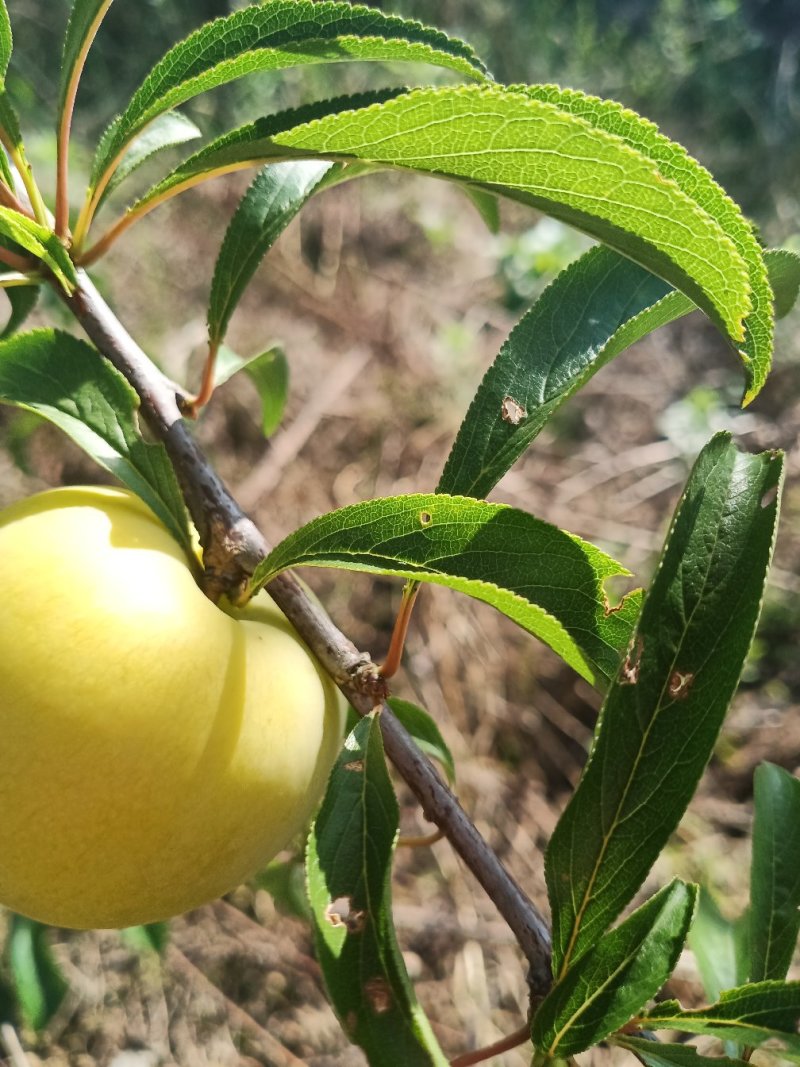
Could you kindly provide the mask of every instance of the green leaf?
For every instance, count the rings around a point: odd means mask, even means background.
[[[686,1045],[669,1043],[659,1043],[654,1041],[627,1035],[620,1035],[613,1038],[613,1044],[631,1051],[647,1067],[746,1067],[746,1061],[737,1058],[721,1057],[708,1057],[700,1055],[694,1047]]]
[[[86,53],[102,20],[111,4],[112,0],[74,0],[68,23],[64,42],[61,71],[59,106],[59,115],[63,112],[75,78],[82,69]]]
[[[755,771],[754,788],[755,815],[752,835],[753,851],[751,874],[750,950],[750,981],[757,981],[785,978],[792,960],[800,931],[800,782],[780,767],[765,762]]]
[[[718,1002],[707,1008],[685,1011],[677,1001],[665,1001],[642,1017],[642,1025],[648,1029],[671,1029],[690,1033],[705,1034],[751,1047],[776,1039],[781,1042],[781,1055],[794,1060],[800,1059],[800,1035],[796,1032],[800,1017],[800,982],[771,981],[751,984],[723,993]]]
[[[638,596],[628,596],[618,608],[610,608],[602,587],[606,578],[628,572],[597,548],[526,513],[507,506],[447,495],[418,494],[369,501],[346,507],[313,520],[281,542],[257,568],[253,580],[255,587],[265,584],[281,571],[294,566],[323,566],[377,573],[443,585],[488,603],[552,647],[572,667],[592,682],[614,675],[639,609]]]
[[[485,79],[486,69],[468,45],[419,23],[382,13],[374,8],[324,0],[270,0],[247,7],[202,27],[172,48],[153,69],[124,111],[107,130],[99,146],[92,170],[92,186],[97,186],[129,142],[154,118],[203,92],[259,70],[277,70],[313,63],[326,63],[359,60],[424,62],[453,70],[464,76]]]
[[[767,264],[775,301],[775,314],[777,318],[785,317],[793,308],[800,292],[800,255],[789,250],[778,249],[765,251],[765,260]]]
[[[586,95],[578,91],[547,85],[521,88],[535,98],[553,105],[588,122],[595,128],[621,138],[632,148],[654,162],[664,178],[672,182],[721,225],[746,264],[749,280],[752,307],[747,319],[747,328],[740,354],[745,364],[749,386],[744,402],[752,400],[762,387],[770,367],[773,337],[772,295],[761,250],[752,227],[735,204],[704,168],[687,153],[685,149],[660,133],[655,125],[617,103]]]
[[[457,435],[438,486],[438,491],[484,498],[532,442],[555,411],[597,371],[641,336],[694,307],[690,300],[642,268],[604,247],[593,248],[561,272],[516,326],[483,379]]]
[[[31,919],[12,913],[9,917],[9,926],[6,949],[12,979],[22,1019],[26,1025],[37,1031],[45,1027],[59,1007],[68,988],[68,984],[52,954],[49,942],[49,928]]]
[[[0,333],[0,341],[5,340],[16,332],[25,321],[36,305],[40,292],[40,287],[35,285],[26,285],[3,287],[11,306],[11,312],[5,326]],[[0,286],[3,278],[0,274]]]
[[[262,429],[265,436],[270,437],[279,426],[283,417],[288,396],[289,368],[285,354],[279,346],[274,346],[262,353],[243,359],[224,346],[218,351],[214,385],[222,384],[240,371],[244,371],[253,382],[258,392],[262,406]]]
[[[178,146],[201,136],[201,131],[193,122],[179,112],[173,111],[160,116],[134,140],[111,179],[105,188],[99,201],[99,205],[134,172],[146,163],[156,154],[169,148]]]
[[[123,377],[89,345],[68,334],[53,330],[39,330],[17,336],[0,344],[0,401],[35,412],[59,427],[101,466],[112,473],[137,494],[158,516],[180,543],[192,550],[185,510],[172,467],[162,445],[146,443],[140,435],[137,424],[138,397]]]
[[[723,990],[732,988],[747,980],[747,918],[730,921],[721,914],[714,899],[706,889],[701,889],[694,921],[689,934],[689,944],[694,954],[706,996],[712,1001],[717,999]]]
[[[535,439],[552,415],[600,369],[649,332],[696,309],[695,303],[647,271],[605,247],[591,249],[559,273],[511,333],[481,383],[453,445],[437,490],[443,492],[484,498]],[[791,253],[768,251],[764,258],[784,314],[796,299],[792,287],[800,286],[800,258]]]
[[[447,1062],[416,999],[397,944],[391,912],[391,861],[398,828],[399,811],[385,762],[378,715],[363,718],[345,741],[344,748],[332,772],[328,790],[309,840],[307,862],[308,889],[313,913],[317,952],[330,999],[348,1037],[365,1051],[372,1067],[446,1067]]]
[[[499,204],[497,196],[480,187],[464,184],[463,189],[464,193],[479,213],[490,233],[495,234],[499,233],[500,227],[500,215]]]
[[[756,625],[775,536],[783,462],[781,453],[740,454],[726,434],[719,434],[705,447],[694,467],[681,500],[635,634],[602,709],[591,754],[581,780],[548,845],[546,871],[553,923],[554,974],[561,975],[597,940],[634,895],[683,814],[709,758],[741,671]]]
[[[684,944],[691,921],[697,888],[675,880],[636,911],[618,927],[605,935],[553,987],[534,1015],[532,1037],[535,1047],[551,1057],[568,1057],[593,1046],[629,1021],[658,991],[672,973]]]
[[[456,772],[453,757],[436,723],[427,711],[412,703],[398,698],[389,698],[388,703],[396,717],[425,754],[439,763],[443,768],[451,785],[455,784]]]
[[[243,198],[228,228],[218,256],[213,277],[208,312],[209,337],[212,344],[219,344],[224,338],[231,316],[264,256],[301,208],[319,187],[331,170],[342,170],[327,162],[291,162],[266,167],[259,173]]]
[[[4,142],[11,148],[20,149],[22,145],[22,137],[18,117],[7,92],[4,88],[0,88],[0,127],[5,133]],[[14,188],[13,176],[8,182],[9,175],[5,175],[10,188]],[[6,160],[4,171],[8,169],[8,164]]]
[[[9,208],[0,207],[0,236],[9,239],[46,264],[58,280],[65,291],[70,293],[77,281],[74,266],[66,250],[54,233],[30,219]]]
[[[163,955],[169,942],[170,932],[169,922],[162,921],[125,928],[120,931],[120,937],[127,946],[136,952],[145,955],[152,953]]]
[[[263,889],[271,895],[279,912],[295,917],[307,922],[312,917],[305,887],[305,875],[302,861],[296,858],[285,861],[275,860],[257,874],[254,880],[258,888]]]
[[[647,156],[618,137],[557,106],[534,98],[530,92],[493,86],[419,89],[367,109],[334,114],[274,135],[273,159],[316,155],[337,160],[355,159],[469,181],[522,201],[577,227],[656,273],[691,297],[737,345],[745,341],[745,322],[752,309],[750,274],[746,263],[726,229],[728,218],[715,219]],[[747,356],[744,364],[750,389],[757,389],[765,369]]]
[[[0,0],[0,82],[4,82],[8,68],[13,46],[12,30],[5,0]]]

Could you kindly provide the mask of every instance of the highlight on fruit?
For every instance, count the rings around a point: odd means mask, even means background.
[[[168,918],[220,896],[257,871],[302,829],[317,805],[342,739],[343,709],[338,692],[284,616],[264,592],[241,611],[216,606],[200,591],[182,548],[137,496],[120,489],[79,487],[47,491],[10,506],[0,514],[0,582],[5,600],[0,622],[0,734],[3,740],[0,786],[0,904],[51,925],[79,928],[121,927]]]

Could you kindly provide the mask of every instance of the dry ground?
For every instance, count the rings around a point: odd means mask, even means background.
[[[268,444],[259,434],[256,399],[248,381],[233,381],[216,396],[198,431],[223,474],[273,541],[324,510],[376,495],[433,489],[470,395],[514,321],[501,302],[498,244],[452,189],[392,178],[328,193],[284,238],[248,294],[229,340],[243,354],[281,338],[292,366],[291,397],[284,426]],[[645,582],[689,464],[714,429],[731,425],[751,447],[783,446],[790,452],[790,479],[767,626],[711,768],[670,850],[651,875],[649,889],[676,873],[712,884],[732,914],[745,902],[752,770],[765,757],[794,770],[800,762],[800,677],[796,661],[800,489],[797,478],[800,384],[790,335],[785,336],[774,379],[747,415],[728,405],[742,382],[733,356],[699,315],[642,343],[600,374],[549,428],[493,495],[601,543]],[[78,935],[54,931],[54,947],[70,978],[72,992],[45,1035],[26,1034],[7,1063],[128,1067],[253,1064],[343,1067],[364,1062],[359,1052],[348,1047],[324,998],[307,928],[279,913],[265,891],[242,888],[226,900],[176,920],[164,961],[131,952],[114,932]],[[461,802],[533,898],[545,909],[541,851],[582,768],[599,698],[543,648],[490,609],[432,587],[421,598],[396,691],[428,707],[457,755]],[[518,1028],[525,1013],[525,979],[519,953],[496,911],[444,841],[429,849],[399,852],[395,880],[399,934],[410,971],[443,1046],[452,1055]],[[214,184],[143,222],[122,241],[99,273],[125,324],[174,376],[196,378],[214,250],[236,201],[235,185]],[[384,653],[400,593],[397,582],[317,572],[307,575],[343,630],[378,659]],[[2,500],[51,484],[97,479],[97,471],[45,426],[28,441],[25,477],[0,453]],[[671,987],[689,1003],[700,996],[688,953]],[[420,826],[414,802],[398,782],[405,828]],[[505,223],[512,230],[531,226],[532,217],[511,211]],[[495,1061],[511,1067],[530,1062],[525,1049]]]

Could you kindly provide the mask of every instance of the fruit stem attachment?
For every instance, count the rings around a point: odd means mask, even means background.
[[[515,1048],[530,1040],[530,1024],[528,1023],[512,1033],[488,1046],[461,1055],[450,1061],[450,1067],[471,1067]]]
[[[412,613],[420,587],[420,583],[416,581],[409,581],[404,586],[401,603],[395,622],[390,644],[385,661],[379,669],[380,676],[386,680],[392,678],[397,672],[400,666]]]
[[[368,656],[355,648],[291,572],[283,572],[270,582],[267,590],[353,706],[362,716],[380,705],[380,721],[386,752],[420,803],[427,819],[437,825],[495,904],[517,940],[529,964],[528,982],[534,1002],[544,997],[552,982],[550,959],[550,934],[546,921],[479,832],[445,783],[382,698],[386,687]],[[55,282],[52,286],[98,349],[124,376],[139,395],[142,415],[153,435],[164,444],[204,547],[206,593],[213,597],[244,588],[258,563],[267,556],[270,547],[256,526],[242,511],[200,449],[181,414],[174,384],[162,375],[127,332],[84,273],[79,271],[75,291],[68,296]]]

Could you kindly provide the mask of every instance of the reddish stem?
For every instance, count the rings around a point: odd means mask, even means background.
[[[419,583],[411,582],[404,587],[401,605],[396,618],[388,652],[385,660],[379,671],[380,676],[384,679],[392,678],[398,671],[401,661],[412,613],[420,587]]]
[[[530,1040],[530,1024],[526,1024],[511,1034],[488,1046],[461,1055],[450,1061],[450,1067],[470,1067],[515,1048]]]
[[[188,417],[196,419],[202,409],[209,401],[214,393],[215,385],[215,370],[219,346],[217,341],[210,341],[204,367],[200,390],[194,398],[189,397],[183,403],[183,412]]]

